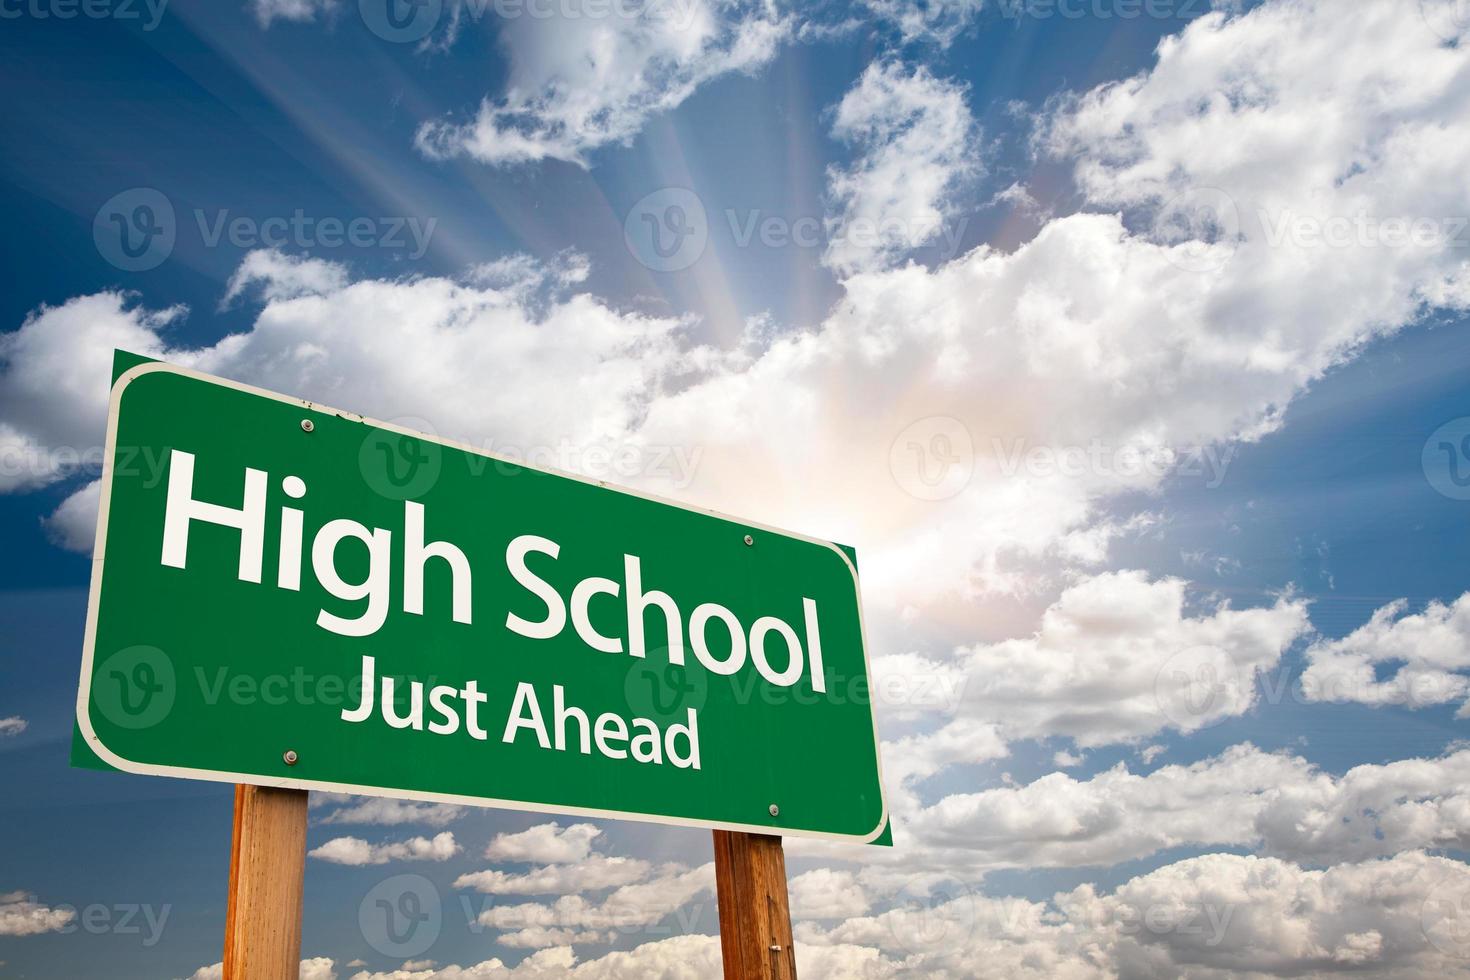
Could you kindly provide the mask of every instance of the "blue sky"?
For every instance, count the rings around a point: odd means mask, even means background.
[[[872,658],[881,677],[935,681],[943,702],[879,701],[896,845],[892,852],[789,846],[802,976],[1007,976],[1470,975],[1466,722],[1470,661],[1470,586],[1461,556],[1470,526],[1453,465],[1470,467],[1467,384],[1470,69],[1454,4],[1402,0],[1230,3],[1100,0],[1079,4],[873,0],[858,4],[658,3],[637,16],[597,18],[573,2],[544,20],[446,0],[426,37],[398,43],[374,33],[372,0],[231,0],[61,19],[62,0],[0,4],[0,68],[11,96],[0,140],[1,259],[11,275],[0,299],[0,527],[0,785],[0,976],[204,979],[220,956],[232,802],[228,787],[68,768],[97,474],[65,457],[100,443],[111,349],[116,346],[486,445],[572,447],[606,443],[689,449],[694,471],[635,473],[637,486],[853,544],[862,556]],[[707,834],[608,821],[593,836],[527,813],[392,808],[353,815],[359,800],[314,805],[309,848],[349,836],[380,846],[453,834],[447,859],[308,860],[303,978],[498,976],[703,976],[718,960]],[[444,901],[438,937],[422,951],[376,942],[358,907],[419,874]],[[952,489],[932,500],[892,449],[939,434],[961,437]],[[582,866],[582,881],[487,896],[461,875],[564,870]],[[1127,926],[1130,915],[1181,908],[1230,916],[1220,934]],[[1181,709],[1172,678],[1204,667],[1231,682],[1204,710]],[[174,240],[132,270],[114,222],[146,221]],[[665,258],[645,232],[685,205],[694,249]],[[649,862],[644,872],[598,887],[599,854]],[[611,930],[595,911],[638,905],[635,927]],[[876,245],[838,235],[870,217],[888,232]],[[1118,467],[1126,452],[1170,461],[1140,474]],[[364,228],[359,243],[335,244],[323,221]],[[1096,444],[1105,455],[1075,471],[1055,464]],[[1391,220],[1427,230],[1423,241],[1396,240]]]

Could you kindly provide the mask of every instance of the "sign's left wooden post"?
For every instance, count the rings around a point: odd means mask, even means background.
[[[223,980],[298,980],[299,975],[308,795],[306,791],[237,784],[223,963]]]

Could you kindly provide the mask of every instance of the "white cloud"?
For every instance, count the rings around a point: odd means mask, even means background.
[[[356,837],[334,838],[309,852],[309,856],[330,863],[353,866],[380,865],[395,861],[413,860],[443,862],[460,852],[460,848],[451,831],[443,831],[432,838],[414,837],[406,840],[373,844]]]
[[[984,717],[1008,740],[1066,734],[1084,747],[1137,740],[1171,728],[1188,733],[1245,713],[1256,701],[1256,676],[1275,667],[1284,651],[1309,628],[1305,602],[1284,598],[1265,608],[1234,609],[1224,602],[1195,616],[1187,613],[1187,585],[1179,579],[1148,580],[1141,572],[1124,571],[1091,576],[1070,587],[1043,614],[1040,627],[1032,636],[982,644],[959,651],[949,668],[962,673],[964,716],[953,725],[969,725],[969,718]]]
[[[120,292],[105,292],[72,299],[59,306],[42,306],[28,316],[20,329],[0,335],[0,432],[0,449],[7,454],[0,464],[0,493],[46,485],[80,470],[100,468],[113,348],[118,348],[149,356],[172,356],[187,362],[188,353],[170,350],[163,336],[184,315],[181,307],[149,312],[133,305],[130,297]]]
[[[337,980],[334,961],[324,956],[301,960],[299,970],[299,980]],[[223,980],[223,963],[217,963],[197,970],[186,980]]]
[[[1402,599],[1376,610],[1369,622],[1342,639],[1319,641],[1306,650],[1308,665],[1301,678],[1301,690],[1308,701],[1356,702],[1378,706],[1397,705],[1414,708],[1459,701],[1470,695],[1470,592],[1448,606],[1436,601],[1429,603],[1422,613],[1407,614],[1408,602]],[[1377,670],[1382,665],[1397,665],[1391,676],[1379,681]]]
[[[951,199],[963,179],[978,172],[976,131],[963,86],[934,76],[924,67],[911,70],[896,62],[878,62],[870,65],[836,108],[833,135],[858,147],[858,157],[849,167],[828,170],[829,192],[839,212],[828,220],[831,243],[823,259],[841,274],[885,267],[905,253],[937,238],[955,213]]]
[[[263,299],[268,302],[277,302],[305,296],[324,294],[342,289],[348,282],[346,269],[338,263],[304,256],[295,256],[272,250],[256,250],[246,254],[228,284],[220,306],[225,307],[253,286],[257,287]]]
[[[521,895],[552,894],[561,895],[579,893],[630,884],[644,879],[653,867],[647,862],[633,857],[590,855],[572,864],[555,864],[539,867],[523,873],[488,870],[461,875],[454,883],[455,888],[472,888],[485,894],[510,894]]]
[[[301,23],[312,22],[320,16],[324,17],[335,11],[337,0],[249,0],[248,7],[257,20],[261,28],[269,28],[274,21],[278,20]]]
[[[1051,903],[986,897],[962,890],[932,905],[920,902],[872,916],[854,918],[828,929],[809,923],[799,928],[798,945],[842,945],[882,952],[881,960],[867,955],[869,974],[961,978],[977,973],[1010,977],[1114,977],[1148,978],[1328,975],[1337,972],[1376,977],[1466,975],[1463,913],[1449,904],[1470,891],[1470,866],[1412,851],[1386,860],[1311,870],[1274,858],[1213,854],[1178,862],[1129,880],[1107,895],[1088,885],[1055,896]]]
[[[870,902],[865,890],[853,872],[821,868],[791,878],[788,884],[790,909],[793,919],[841,919],[866,914],[869,910]]]
[[[591,852],[593,842],[604,833],[596,825],[585,823],[574,824],[563,828],[557,821],[534,826],[522,832],[497,834],[486,848],[485,857],[492,860],[546,864],[573,863],[585,860]]]
[[[714,886],[713,863],[692,869],[676,864],[665,865],[652,877],[616,889],[600,901],[590,901],[580,895],[565,895],[548,904],[530,902],[512,905],[500,903],[489,905],[477,917],[478,924],[511,934],[514,945],[530,945],[535,938],[554,943],[567,932],[601,935],[604,942],[610,930],[625,930],[653,925],[705,894],[712,893]]]
[[[929,866],[967,867],[976,871],[1008,867],[1109,866],[1179,847],[1244,847],[1311,865],[1363,860],[1411,849],[1470,848],[1470,750],[1436,758],[1355,767],[1339,778],[1322,772],[1298,756],[1264,752],[1246,743],[1189,766],[1169,765],[1139,776],[1121,764],[1081,781],[1057,772],[1027,785],[948,795],[903,823],[904,832],[934,854]]]
[[[101,480],[92,480],[66,498],[51,515],[44,520],[44,526],[52,542],[67,550],[82,553],[90,553],[94,547],[101,493]]]
[[[1426,907],[1446,884],[1458,895],[1470,887],[1470,868],[1461,863],[1410,852],[1388,860],[1309,871],[1278,859],[1214,855],[1183,861],[1129,881],[1113,894],[1092,904],[1081,889],[1073,895],[1075,917],[1108,923],[1119,932],[1131,922],[1130,933],[1118,938],[1113,956],[1122,974],[1137,976],[1174,976],[1185,965],[1236,975],[1253,972],[1282,976],[1342,972],[1383,977],[1466,975],[1464,956],[1437,947],[1426,933]],[[1148,927],[1147,915],[1163,926]]]
[[[500,43],[511,65],[504,95],[484,100],[473,120],[461,123],[442,121],[422,125],[416,139],[421,150],[434,159],[465,155],[483,162],[502,165],[557,159],[586,165],[588,153],[603,146],[630,142],[651,118],[677,107],[704,83],[727,73],[752,71],[769,62],[791,26],[768,0],[729,0],[627,5],[583,4],[575,0],[562,6],[573,16],[508,18],[500,22]]]
[[[28,726],[28,722],[24,719],[18,716],[11,716],[9,717],[0,718],[0,737],[19,735],[26,730]]]
[[[985,0],[862,0],[863,5],[876,16],[892,24],[905,42],[926,41],[942,46],[947,46],[968,28],[985,5]],[[1013,3],[1017,0],[1000,0],[1000,4]]]
[[[544,949],[531,955],[512,968],[497,958],[466,967],[449,966],[419,971],[398,970],[381,973],[361,971],[352,975],[348,980],[552,980],[557,977],[578,980],[697,980],[722,973],[718,938],[702,935],[685,935],[643,944],[631,950],[611,952],[599,958],[580,963],[569,947]]]
[[[76,916],[75,910],[68,908],[55,908],[39,903],[26,891],[0,894],[0,936],[28,936],[59,931],[68,926]]]
[[[490,448],[551,449],[625,439],[666,375],[709,359],[680,347],[677,338],[684,321],[618,313],[587,294],[549,297],[535,307],[524,306],[522,283],[480,286],[443,279],[342,282],[332,275],[303,274],[301,263],[279,258],[247,259],[248,281],[259,284],[265,305],[252,330],[204,348],[169,348],[160,333],[183,314],[179,309],[150,313],[119,293],[102,293],[39,309],[17,331],[0,337],[0,404],[10,430],[49,460],[2,490],[58,479],[77,466],[50,467],[50,460],[78,455],[100,462],[113,347],[128,350],[280,390],[309,391],[321,402],[389,419],[412,416],[418,428],[446,427],[440,434],[480,442]],[[80,498],[55,518],[56,531],[72,543],[90,542]],[[539,269],[526,274],[544,283]]]
[[[341,824],[391,826],[418,824],[435,827],[442,827],[462,817],[466,811],[464,806],[420,802],[380,797],[356,797],[344,794],[312,792],[309,805],[313,810],[332,805],[338,807],[315,821],[322,825]]]

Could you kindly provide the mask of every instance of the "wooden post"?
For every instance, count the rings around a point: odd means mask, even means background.
[[[719,924],[725,980],[795,980],[796,974],[782,841],[780,837],[717,830],[713,831]]]
[[[223,980],[298,980],[299,976],[308,792],[237,784],[223,961]]]

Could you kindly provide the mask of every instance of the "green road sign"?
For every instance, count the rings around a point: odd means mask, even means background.
[[[384,423],[149,361],[122,371],[113,388],[78,710],[81,748],[128,772],[615,817],[863,842],[878,839],[886,822],[855,567],[849,553],[832,544],[524,465]]]

